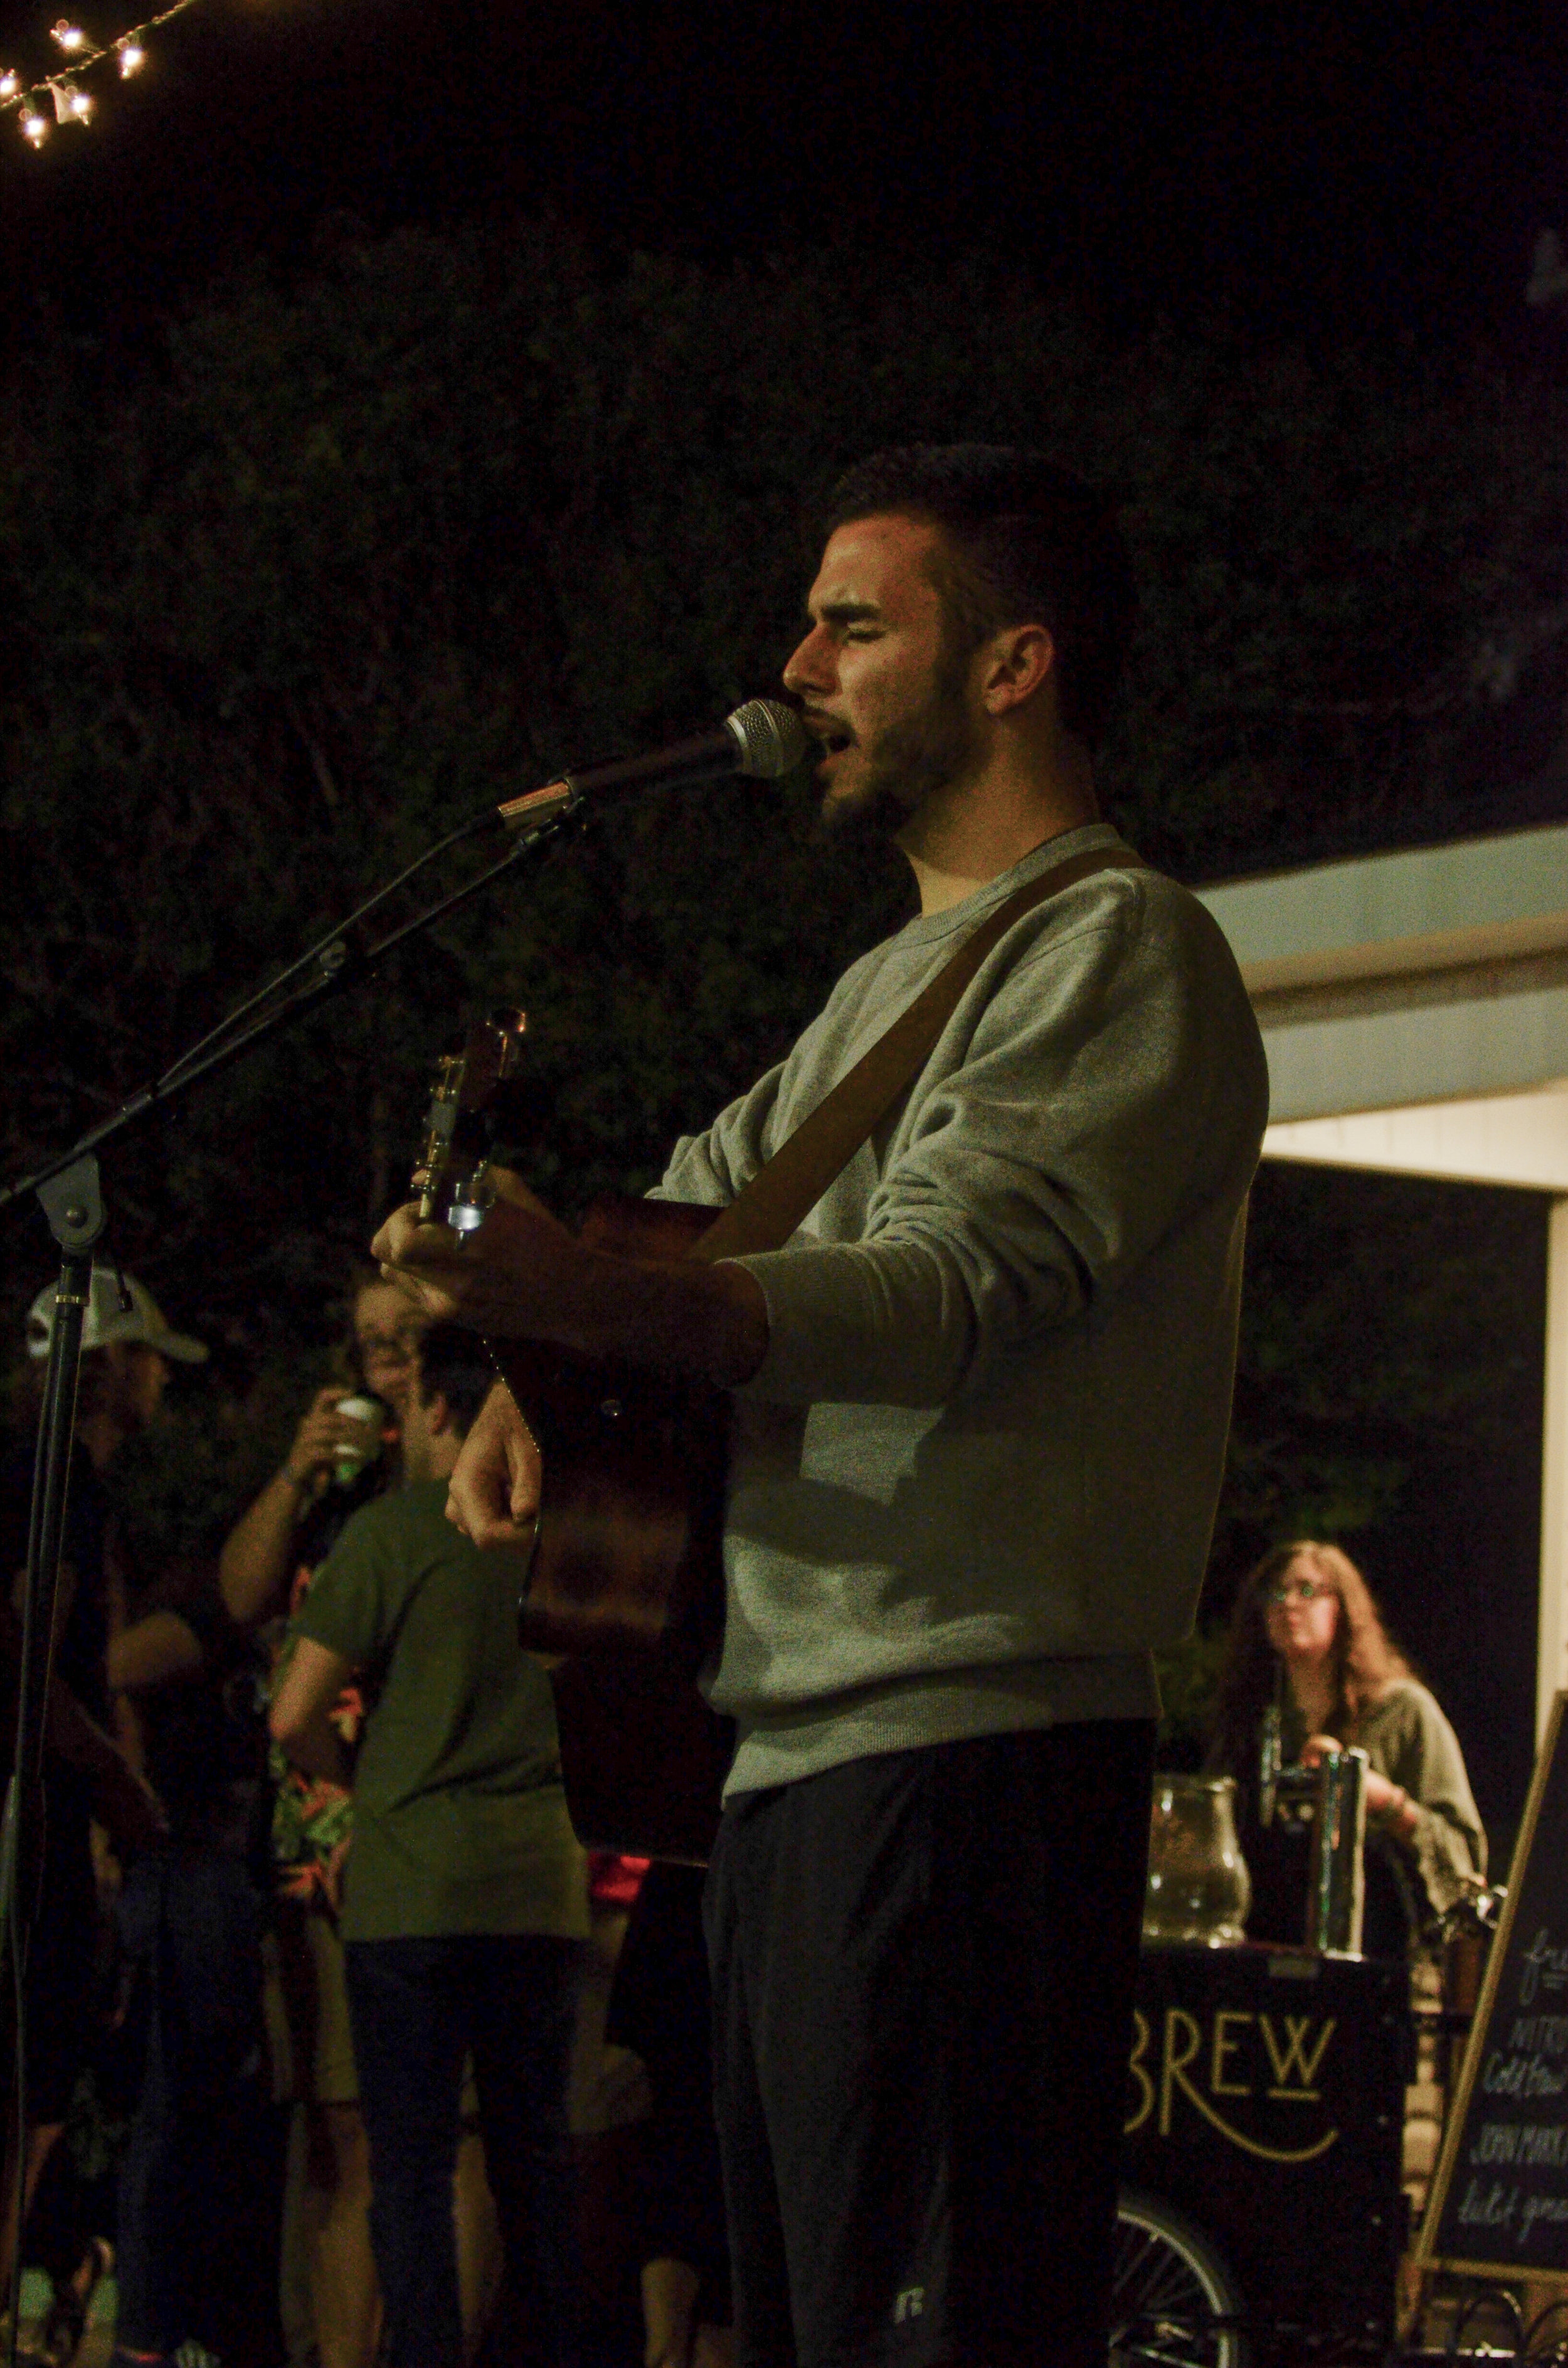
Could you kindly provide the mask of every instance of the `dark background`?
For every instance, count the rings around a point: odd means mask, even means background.
[[[1419,0],[1384,10],[1329,0],[1285,10],[1219,5],[892,6],[581,5],[569,9],[377,0],[204,0],[155,40],[149,68],[103,106],[91,131],[50,141],[46,167],[6,170],[14,286],[72,284],[91,303],[123,288],[131,315],[241,254],[299,255],[324,207],[347,206],[370,228],[554,207],[603,240],[641,248],[760,256],[838,240],[897,241],[912,254],[980,245],[1123,329],[1163,316],[1329,339],[1369,332],[1442,344],[1477,336],[1517,342],[1533,237],[1562,216],[1568,111],[1560,14],[1547,6],[1465,12]],[[45,35],[52,8],[4,0],[0,34],[8,61],[43,72],[59,61]],[[129,19],[93,10],[85,21],[103,39]]]
[[[899,435],[1033,434],[1123,488],[1146,604],[1128,718],[1107,768],[1113,809],[1150,854],[1195,882],[1568,814],[1568,307],[1524,302],[1538,233],[1568,228],[1568,75],[1559,12],[1358,7],[412,7],[397,0],[204,0],[157,37],[135,83],[91,74],[98,115],[31,153],[0,116],[6,421],[0,489],[0,918],[6,937],[6,1171],[70,1138],[451,817],[563,760],[654,742],[769,684],[788,644],[811,551],[804,506],[836,464]],[[187,1393],[143,1475],[149,1525],[210,1533],[262,1470],[335,1324],[344,1258],[399,1182],[429,1056],[460,1002],[504,990],[536,1003],[551,1111],[540,1171],[558,1199],[652,1173],[661,1147],[785,1042],[845,954],[898,915],[902,887],[820,871],[800,788],[758,803],[650,804],[608,825],[582,877],[491,910],[115,1166],[123,1254],[216,1349],[216,1391]],[[1457,1721],[1489,1822],[1516,1817],[1530,1764],[1545,1204],[1536,1196],[1272,1167],[1259,1179],[1233,1455],[1208,1602],[1212,1621],[1263,1544],[1307,1530],[1345,1538]],[[0,64],[52,70],[49,9],[0,0]],[[31,1220],[0,1242],[10,1338],[49,1258]]]

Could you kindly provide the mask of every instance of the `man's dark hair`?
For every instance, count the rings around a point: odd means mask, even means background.
[[[970,649],[1007,625],[1037,622],[1047,626],[1055,643],[1059,710],[1064,726],[1093,746],[1104,733],[1119,681],[1136,605],[1131,564],[1109,501],[1057,463],[1026,448],[961,443],[892,448],[873,455],[846,472],[829,495],[824,531],[880,513],[895,513],[928,522],[941,529],[951,561],[937,575],[948,614]]]
[[[424,1331],[419,1342],[416,1385],[421,1405],[427,1405],[437,1394],[444,1398],[458,1429],[466,1435],[496,1378],[495,1365],[477,1335],[454,1324],[437,1324]]]

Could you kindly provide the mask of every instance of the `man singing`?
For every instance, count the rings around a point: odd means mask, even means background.
[[[739,2357],[752,2368],[1083,2368],[1103,2362],[1118,2149],[1139,1934],[1155,1697],[1150,1653],[1189,1627],[1209,1545],[1229,1418],[1245,1202],[1267,1112],[1264,1054],[1239,974],[1219,930],[1189,894],[1146,869],[1098,815],[1092,760],[1117,681],[1132,605],[1128,558],[1103,506],[1064,471],[1025,450],[965,445],[887,451],[852,470],[835,491],[805,633],[783,677],[824,750],[818,775],[828,825],[890,830],[915,872],[920,916],[852,967],[785,1061],[673,1155],[660,1190],[671,1198],[725,1205],[988,916],[1070,858],[1096,860],[1015,919],[983,962],[910,1090],[781,1250],[707,1264],[639,1265],[585,1250],[528,1196],[498,1203],[469,1242],[400,1211],[376,1250],[431,1315],[705,1377],[736,1393],[725,1545],[727,1627],[709,1691],[740,1736],[706,1899],[716,2011],[716,2089],[733,2246]],[[453,1515],[481,1543],[516,1537],[538,1504],[539,1459],[508,1398],[489,1401],[453,1481]]]

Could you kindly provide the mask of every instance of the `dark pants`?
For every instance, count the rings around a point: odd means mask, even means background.
[[[372,2246],[385,2304],[389,2368],[461,2368],[462,2350],[453,2211],[463,2058],[472,2050],[491,2189],[514,2286],[540,2308],[543,2357],[556,2368],[578,2368],[581,2277],[574,2219],[574,2184],[566,2100],[577,1946],[535,1934],[350,1941],[346,1948],[347,1977],[361,2105],[370,2149]]]
[[[264,1909],[240,1859],[218,1848],[189,1846],[140,1860],[129,1870],[118,1908],[121,1938],[132,1975],[127,2030],[134,2064],[135,2097],[119,2178],[117,2223],[119,2337],[131,2348],[168,2353],[191,2336],[234,2357],[268,2362],[281,2356],[274,2298],[281,2169],[278,2118],[269,2108],[261,2064],[260,1943]]]
[[[1145,1722],[1102,1722],[884,1754],[735,1800],[726,1812],[710,1873],[706,1911],[715,1999],[716,2099],[729,2217],[738,2353],[744,2368],[1104,2367],[1119,2157],[1149,1825],[1153,1730]]]
[[[647,2074],[653,2109],[642,2127],[642,2172],[639,2183],[639,2262],[676,2260],[696,2270],[701,2282],[695,2310],[700,2321],[722,2326],[730,2323],[728,2251],[720,2158],[713,2119],[712,2002],[701,1917],[702,1873],[695,1867],[654,1862],[642,1883],[617,1964],[606,2036],[639,2056]]]

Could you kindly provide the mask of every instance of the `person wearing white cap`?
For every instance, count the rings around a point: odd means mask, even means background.
[[[146,1287],[126,1277],[123,1294],[113,1269],[95,1267],[84,1323],[73,1472],[62,1558],[62,1588],[45,1773],[49,1813],[40,1911],[30,1941],[26,2195],[28,2202],[58,2136],[91,2033],[88,2006],[98,1916],[89,1828],[96,1816],[122,1859],[157,1839],[161,1816],[152,1794],[112,1740],[105,1560],[112,1511],[102,1481],[119,1446],[155,1418],[173,1360],[195,1364],[209,1355],[204,1344],[170,1327]],[[26,1562],[33,1457],[30,1442],[0,1463],[0,1595],[9,1594]],[[28,1354],[40,1367],[50,1352],[58,1285],[52,1282],[35,1298],[27,1320]],[[7,2208],[0,2245],[0,2290],[9,2283],[11,2212]],[[56,2276],[62,2309],[81,2302],[64,2276]]]
[[[144,1284],[108,1267],[95,1264],[82,1336],[84,1360],[77,1408],[76,1437],[97,1471],[102,1474],[119,1444],[154,1418],[167,1383],[169,1360],[192,1364],[206,1361],[210,1351],[201,1341],[173,1329]],[[51,1343],[57,1286],[51,1283],[34,1299],[28,1318],[28,1353],[36,1360],[47,1360]]]
[[[118,2368],[158,2368],[240,2350],[235,2330],[261,2327],[271,2280],[266,2142],[247,2073],[260,2035],[262,1902],[234,1831],[223,1747],[223,1678],[235,1665],[235,1638],[209,1562],[136,1568],[134,1553],[115,1551],[115,1457],[122,1445],[154,1421],[175,1365],[204,1362],[205,1344],[173,1327],[144,1284],[102,1267],[95,1271],[85,1316],[73,1497],[93,1508],[107,1533],[90,1588],[78,1572],[76,1600],[89,1599],[96,1620],[98,1685],[106,1687],[131,1748],[162,1790],[170,1823],[167,1847],[142,1851],[125,1866],[115,1903],[129,2046],[129,2127],[119,2175],[115,2238],[119,2296],[114,2359]],[[54,1313],[53,1291],[40,1294],[29,1316],[29,1349],[47,1356]],[[230,2229],[237,2173],[260,2229],[239,2241]]]

